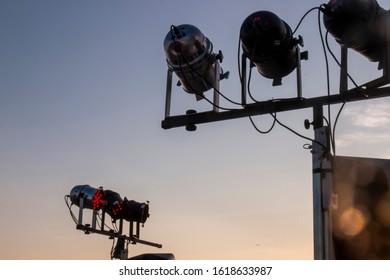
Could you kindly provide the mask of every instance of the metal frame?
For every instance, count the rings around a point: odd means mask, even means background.
[[[319,260],[324,259],[334,259],[334,255],[332,243],[332,232],[330,219],[331,215],[333,199],[337,194],[333,193],[332,170],[329,148],[330,138],[328,129],[323,123],[323,106],[328,105],[386,97],[390,97],[390,87],[385,85],[390,84],[390,21],[387,21],[386,30],[386,40],[384,46],[383,72],[382,76],[359,87],[348,89],[348,49],[341,47],[340,93],[336,94],[316,97],[306,99],[302,97],[300,65],[300,57],[298,57],[297,74],[297,98],[265,101],[246,104],[246,56],[242,54],[242,72],[241,99],[243,108],[219,112],[216,110],[197,113],[191,110],[191,114],[170,116],[172,74],[168,69],[166,112],[165,117],[161,124],[163,129],[169,129],[177,127],[195,127],[200,124],[267,114],[309,108],[313,108],[313,119],[314,139],[312,147],[313,207],[314,258]]]
[[[119,218],[119,231],[115,232],[112,230],[105,230],[105,210],[102,211],[102,218],[100,228],[96,228],[97,222],[97,217],[98,211],[94,210],[92,215],[92,219],[91,224],[87,224],[83,225],[83,212],[84,198],[81,196],[79,204],[79,215],[78,222],[75,229],[84,231],[85,234],[95,233],[107,236],[111,239],[117,238],[125,240],[134,245],[138,243],[158,248],[162,248],[161,244],[151,242],[140,239],[140,222],[129,221],[129,235],[124,235],[123,233],[124,225],[123,227],[124,220]],[[128,251],[126,247],[121,250],[121,259],[128,259]]]
[[[215,86],[213,90],[213,110],[211,111],[218,113],[219,111],[219,95],[218,91],[220,90],[221,70],[221,67],[219,62],[217,58],[216,58],[214,63],[215,67]],[[174,71],[170,68],[168,66],[167,75],[166,93],[165,108],[165,118],[169,118],[171,113],[172,95],[172,89],[173,73]],[[191,113],[196,113],[196,111],[191,110],[190,109]]]
[[[161,124],[162,129],[170,129],[172,128],[213,122],[240,118],[258,115],[296,110],[328,105],[386,97],[390,96],[390,86],[384,87],[390,83],[390,21],[387,21],[386,30],[386,38],[384,46],[384,51],[383,72],[381,77],[355,88],[348,89],[348,51],[345,47],[341,49],[340,92],[336,94],[309,98],[302,98],[300,79],[300,59],[297,68],[297,99],[274,100],[258,102],[246,104],[246,58],[244,54],[242,56],[242,63],[241,67],[242,71],[241,98],[244,108],[241,108],[219,112],[215,110],[197,113],[193,111],[191,114],[171,116],[170,111],[171,100],[172,74],[168,68],[165,117]]]

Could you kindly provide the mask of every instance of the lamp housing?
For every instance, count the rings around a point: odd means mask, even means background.
[[[100,210],[103,206],[105,202],[105,193],[102,188],[94,188],[89,185],[78,185],[74,187],[73,188],[70,193],[70,198],[72,203],[80,207],[95,210]],[[82,198],[83,203],[81,206],[80,204]]]
[[[123,200],[120,195],[116,192],[109,190],[105,190],[106,199],[106,203],[104,209],[111,217],[114,221],[115,220],[123,218]]]
[[[290,26],[276,15],[268,11],[258,11],[248,16],[242,24],[240,32],[240,38],[242,42],[242,47],[244,54],[248,57],[250,61],[254,63],[259,73],[263,76],[270,79],[279,80],[283,77],[291,73],[297,66],[298,59],[297,54],[299,50],[293,36]]]
[[[118,193],[110,190],[105,191],[106,200],[105,211],[110,215],[113,220],[121,219],[125,219],[126,221],[133,222],[145,223],[149,215],[149,205],[146,203],[140,203],[133,200],[129,200],[125,197],[123,200]]]
[[[325,5],[323,10],[324,14],[323,16],[324,26],[340,45],[354,50],[366,57],[371,61],[380,63],[379,68],[382,68],[382,63],[384,59],[384,53],[386,50],[386,31],[389,18],[389,12],[380,7],[376,0],[332,0]]]
[[[166,36],[164,42],[164,48],[166,56],[166,60],[169,68],[175,72],[179,79],[185,91],[189,93],[194,93],[199,95],[208,90],[216,87],[216,76],[215,65],[216,57],[213,53],[213,46],[210,40],[195,26],[188,24],[182,24],[184,25],[173,26]]]

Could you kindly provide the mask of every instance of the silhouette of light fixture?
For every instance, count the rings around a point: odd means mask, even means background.
[[[131,222],[145,223],[149,215],[149,205],[146,203],[140,203],[133,200],[129,200],[125,197],[123,200],[117,192],[109,190],[103,190],[103,188],[94,188],[88,185],[78,185],[73,188],[70,193],[70,199],[72,203],[80,207],[97,211],[101,209],[111,216],[112,220],[122,219]]]
[[[385,60],[387,27],[390,15],[389,12],[380,7],[376,0],[331,0],[328,4],[324,5],[323,14],[323,19],[325,27],[342,47],[350,48],[356,51],[366,57],[373,62],[379,62],[379,69],[383,68],[384,58]]]
[[[124,219],[130,222],[135,221],[133,222],[145,223],[149,215],[149,205],[146,203],[140,203],[133,200],[129,200],[125,197],[123,200],[118,193],[110,190],[106,190],[105,193],[107,203],[105,207],[106,212],[115,220],[120,219]]]
[[[220,79],[217,62],[218,60],[222,63],[223,57],[221,51],[217,54],[213,54],[213,45],[209,39],[195,26],[187,24],[176,26],[171,25],[171,29],[166,36],[164,42],[164,48],[169,69],[175,72],[178,77],[183,88],[186,92],[196,94],[198,99],[202,98],[203,92],[217,87]],[[223,78],[227,78],[226,74]]]
[[[303,40],[301,36],[297,39],[293,38],[292,30],[289,25],[272,12],[266,11],[258,11],[248,16],[244,21],[241,27],[240,34],[240,38],[242,42],[243,55],[246,57],[256,66],[259,73],[266,78],[273,79],[273,86],[281,84],[282,78],[286,76],[296,69],[299,64],[301,59],[298,44],[303,45]],[[301,58],[307,60],[307,56]]]
[[[105,202],[105,194],[102,188],[94,188],[88,185],[77,185],[71,190],[70,195],[71,202],[81,208],[85,208],[93,210],[99,210],[104,206]]]
[[[164,40],[164,49],[168,66],[166,90],[165,115],[166,118],[170,117],[171,100],[172,92],[172,74],[175,73],[179,79],[178,86],[182,86],[185,91],[189,93],[194,94],[197,100],[205,99],[204,92],[214,89],[213,98],[213,111],[218,112],[219,108],[219,87],[220,81],[229,77],[229,72],[224,73],[220,65],[223,60],[223,55],[220,50],[217,54],[213,53],[213,46],[210,40],[195,26],[188,24],[184,24],[176,26],[172,25]],[[188,125],[186,130],[191,131],[197,130],[195,125]],[[196,113],[196,110],[188,110],[186,114],[191,114]]]

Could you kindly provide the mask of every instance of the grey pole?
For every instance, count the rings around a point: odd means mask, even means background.
[[[323,106],[313,106],[313,117],[314,139],[312,147],[313,185],[313,227],[314,249],[314,259],[317,260],[333,259],[333,249],[330,213],[330,209],[332,194],[332,173],[329,155],[330,155],[329,150],[330,144],[328,127],[323,125]]]

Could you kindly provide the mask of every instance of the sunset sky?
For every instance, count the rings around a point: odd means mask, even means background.
[[[315,0],[290,1],[238,0],[191,1],[183,0],[115,0],[66,0],[1,0],[0,5],[0,222],[1,228],[0,259],[109,259],[112,240],[96,234],[86,235],[77,230],[63,199],[75,185],[83,184],[110,189],[139,202],[150,201],[150,217],[141,231],[141,239],[163,244],[162,250],[140,244],[130,247],[129,256],[150,252],[175,254],[177,259],[313,259],[311,152],[302,147],[310,141],[300,138],[278,125],[267,135],[258,134],[247,118],[200,125],[196,132],[187,132],[183,127],[163,131],[161,124],[164,114],[167,65],[163,48],[163,41],[171,25],[190,24],[197,26],[213,43],[215,52],[222,50],[225,58],[221,66],[226,71],[230,71],[230,78],[221,82],[221,92],[237,102],[241,98],[237,62],[239,31],[243,20],[254,11],[266,10],[274,12],[294,29],[306,11],[323,3]],[[342,155],[382,158],[390,158],[390,99],[382,98],[377,100],[349,103],[342,112],[336,131],[337,154]],[[303,97],[327,95],[325,61],[318,29],[317,10],[306,17],[296,34],[303,36],[305,44],[302,50],[309,50],[309,61],[302,61]],[[296,79],[295,72],[284,79],[281,87],[272,87],[272,81],[262,77],[253,69],[251,92],[261,100],[296,97]],[[350,73],[359,85],[382,75],[376,65],[357,53],[350,52]],[[173,86],[172,114],[182,115],[189,109],[210,110],[210,105]],[[312,120],[312,109],[278,113],[279,121],[311,139],[314,131],[304,129],[304,119]],[[339,68],[329,55],[331,93],[338,93]],[[272,117],[267,115],[253,118],[260,129],[267,130],[272,124]],[[340,48],[329,35],[330,46],[338,57]],[[340,105],[331,106],[332,122],[337,115]],[[379,4],[387,11],[390,7],[390,0],[380,0]],[[224,100],[220,100],[222,106],[235,107]]]

